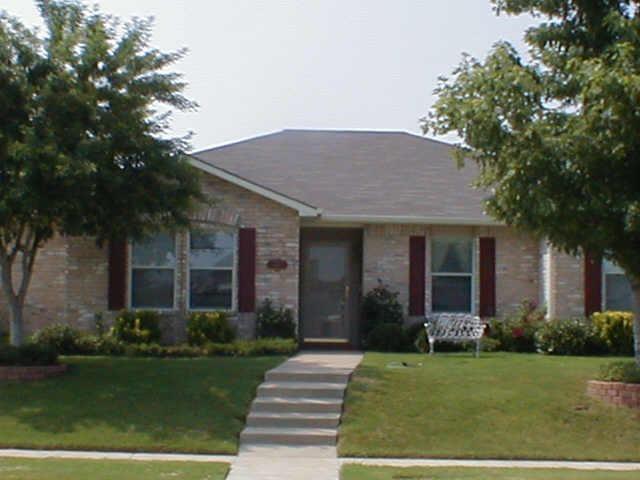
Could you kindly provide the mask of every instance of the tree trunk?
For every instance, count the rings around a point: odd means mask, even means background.
[[[4,244],[0,252],[0,283],[10,309],[10,343],[15,346],[23,345],[24,339],[23,311],[26,296],[32,275],[35,260],[40,244],[39,236],[31,232],[27,233],[24,242],[22,237],[25,229],[23,228],[15,241],[15,245],[8,250]],[[20,259],[21,275],[17,291],[14,287],[14,263],[18,257]]]
[[[10,341],[11,345],[18,346],[22,345],[24,341],[23,314],[23,306],[15,298],[10,300]]]
[[[634,343],[635,359],[636,363],[640,368],[640,283],[633,282],[632,286],[633,300],[633,306],[634,320],[633,324],[634,338]]]

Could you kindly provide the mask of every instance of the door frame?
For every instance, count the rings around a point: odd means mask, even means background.
[[[300,227],[299,256],[300,261],[299,276],[298,334],[300,343],[303,348],[348,349],[359,348],[360,344],[360,306],[362,298],[363,258],[363,228],[306,227]],[[303,282],[305,265],[303,261],[306,257],[304,250],[310,242],[323,242],[330,243],[336,241],[349,241],[351,245],[351,252],[350,259],[353,278],[350,287],[350,299],[355,302],[350,311],[350,315],[348,328],[349,334],[346,341],[334,341],[330,339],[317,341],[305,342],[303,334],[305,322],[303,304],[305,295]]]

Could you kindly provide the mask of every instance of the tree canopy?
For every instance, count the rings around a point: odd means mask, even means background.
[[[505,223],[547,238],[557,248],[573,253],[591,251],[612,259],[624,269],[631,281],[636,303],[640,302],[640,126],[640,29],[639,2],[632,0],[493,0],[496,12],[512,15],[527,13],[540,20],[524,34],[530,51],[523,55],[507,42],[497,42],[483,62],[467,55],[449,78],[442,78],[436,91],[438,99],[423,123],[424,130],[438,134],[454,132],[460,137],[458,159],[476,161],[480,168],[478,186],[487,190],[487,211]],[[637,306],[636,311],[636,341],[640,350],[640,329]]]
[[[55,234],[94,236],[99,243],[113,238],[140,237],[155,230],[188,225],[191,205],[201,197],[197,175],[183,158],[183,152],[188,146],[187,139],[172,137],[168,133],[171,109],[190,110],[197,106],[183,95],[185,84],[180,75],[166,69],[185,55],[184,49],[166,54],[150,46],[152,21],[139,19],[124,23],[76,1],[41,1],[37,2],[45,27],[43,34],[26,27],[4,12],[0,17],[0,199],[0,267],[4,292],[12,308],[12,342],[21,342],[21,312],[37,250]],[[14,261],[20,261],[22,279],[15,282]]]

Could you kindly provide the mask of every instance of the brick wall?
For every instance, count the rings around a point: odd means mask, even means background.
[[[550,253],[550,266],[549,271],[550,291],[549,314],[549,318],[558,318],[579,317],[584,316],[584,263],[582,257],[577,257],[552,249]]]
[[[526,299],[537,302],[539,297],[539,270],[540,266],[539,251],[539,244],[535,239],[518,233],[506,227],[476,227],[397,225],[368,225],[364,227],[363,264],[363,289],[365,293],[377,285],[379,278],[393,290],[399,292],[399,298],[406,312],[408,308],[409,282],[409,237],[413,235],[423,235],[427,237],[426,267],[427,277],[425,293],[426,312],[430,312],[431,302],[431,285],[429,274],[431,270],[430,251],[430,237],[435,236],[470,236],[476,238],[480,236],[492,236],[496,238],[496,289],[497,315],[502,316],[516,309],[522,300]],[[474,310],[479,311],[479,294],[478,275],[473,278],[474,286]],[[478,241],[474,245],[474,271],[478,272]]]
[[[299,219],[296,211],[211,176],[203,178],[203,190],[215,203],[211,206],[203,209],[194,216],[203,224],[224,225],[233,229],[248,227],[256,228],[257,238],[256,292],[257,304],[267,297],[293,310],[297,319],[298,300],[299,242]],[[95,324],[94,313],[107,311],[108,260],[106,247],[100,249],[91,238],[56,237],[46,244],[37,258],[25,309],[25,325],[27,334],[54,322],[65,323],[87,330],[93,329]],[[164,312],[163,330],[170,341],[184,339],[185,314],[187,309],[187,258],[188,238],[186,231],[177,234],[176,310],[172,312]],[[255,315],[241,314],[233,317],[241,336],[248,337],[254,335]],[[266,264],[272,258],[287,260],[287,269],[280,271],[269,270]],[[0,294],[0,319],[5,325],[0,327],[6,331],[8,314],[4,300]],[[127,288],[127,301],[130,302],[129,293]]]

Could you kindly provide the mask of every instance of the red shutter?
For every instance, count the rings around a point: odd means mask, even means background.
[[[479,313],[481,317],[492,317],[496,315],[496,272],[495,268],[496,258],[496,249],[495,238],[491,237],[483,237],[479,239],[479,276],[480,300]]]
[[[126,298],[127,246],[127,242],[124,240],[114,240],[109,243],[108,250],[108,310],[120,310],[126,308]]]
[[[256,230],[253,228],[243,228],[239,231],[238,294],[238,308],[239,312],[255,312],[256,291],[255,287],[256,273]]]
[[[425,313],[425,293],[426,271],[425,260],[426,262],[426,252],[425,254],[426,242],[424,236],[411,236],[409,244],[409,316],[423,316]]]
[[[602,302],[602,259],[600,255],[587,252],[584,257],[584,307],[585,315],[588,316],[601,310]]]

